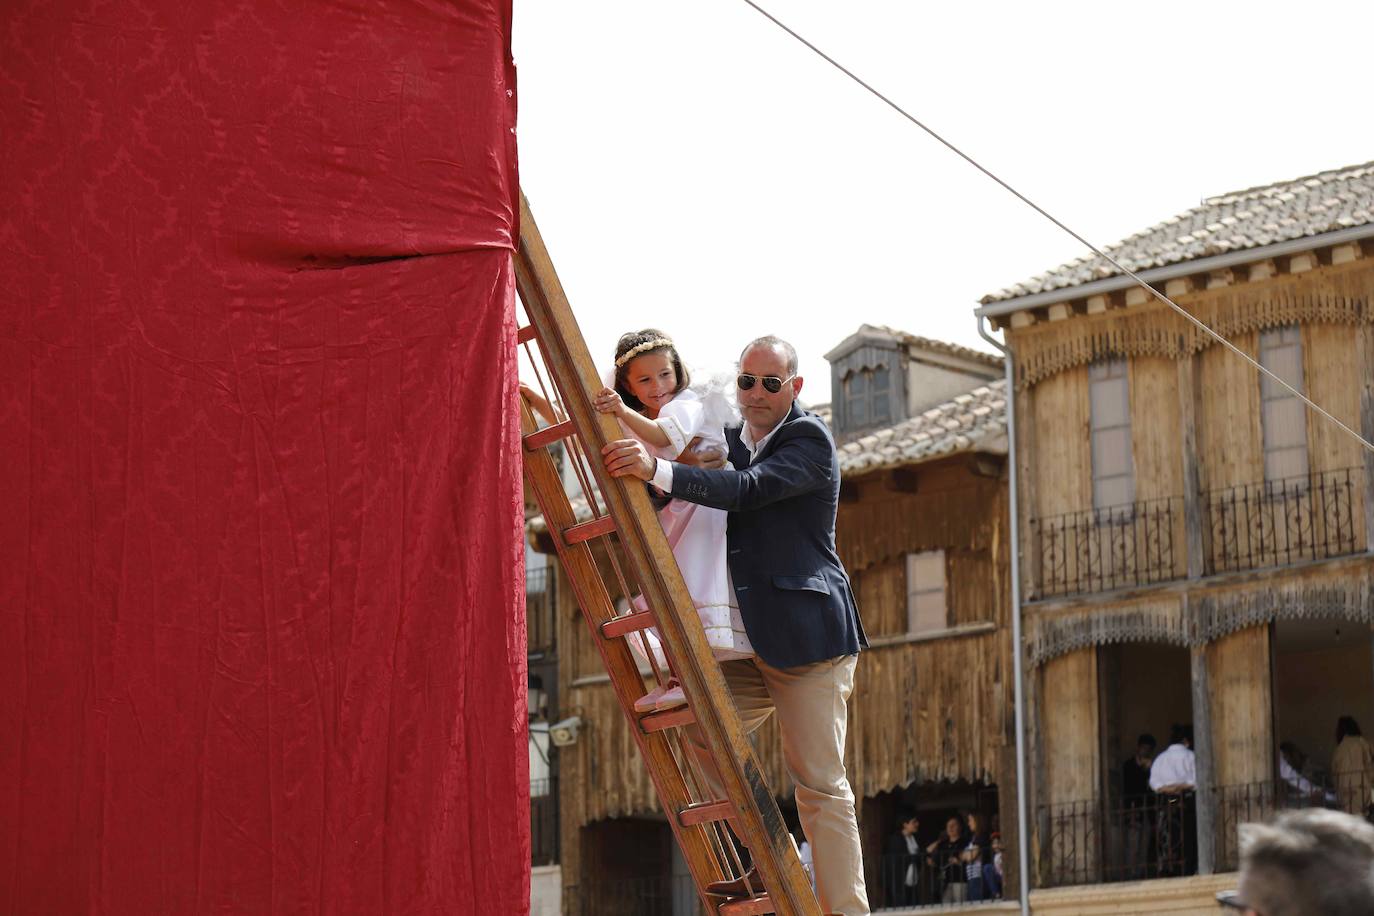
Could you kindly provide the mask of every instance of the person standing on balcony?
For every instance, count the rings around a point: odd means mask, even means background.
[[[1331,768],[1340,807],[1348,813],[1359,816],[1367,816],[1374,806],[1374,750],[1362,734],[1359,726],[1353,717],[1346,715],[1338,719],[1336,734],[1337,746],[1333,755]]]
[[[960,855],[961,860],[964,864],[968,901],[978,901],[989,899],[984,880],[984,870],[990,863],[990,841],[984,827],[983,816],[977,812],[969,812],[966,816],[968,831],[966,844]]]
[[[1144,733],[1138,736],[1135,754],[1122,764],[1122,794],[1124,814],[1126,879],[1141,880],[1147,876],[1151,851],[1152,823],[1154,808],[1154,794],[1149,785],[1151,769],[1157,746],[1156,740],[1152,734]]]
[[[1171,728],[1170,746],[1154,760],[1150,770],[1149,786],[1159,797],[1157,837],[1161,875],[1192,875],[1197,871],[1196,813],[1195,797],[1196,783],[1195,755],[1193,749],[1193,730],[1191,724],[1176,724]]]
[[[885,881],[887,907],[918,905],[921,856],[917,836],[919,821],[914,812],[904,811],[900,816],[900,826],[898,832],[890,837],[887,842],[882,865]]]
[[[940,874],[941,886],[941,903],[965,903],[969,899],[966,872],[961,856],[969,841],[963,831],[963,825],[959,816],[952,816],[947,821],[945,834],[927,846],[927,862]]]

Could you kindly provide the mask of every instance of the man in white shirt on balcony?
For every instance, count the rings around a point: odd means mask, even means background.
[[[1158,794],[1175,795],[1196,788],[1195,754],[1192,748],[1192,725],[1175,725],[1171,731],[1170,746],[1156,757],[1151,767],[1149,781],[1150,788]]]
[[[1150,788],[1161,797],[1157,811],[1157,843],[1160,873],[1165,876],[1191,875],[1197,872],[1196,812],[1194,791],[1196,787],[1196,772],[1192,725],[1175,724],[1171,729],[1170,746],[1156,757],[1151,767],[1149,781]]]

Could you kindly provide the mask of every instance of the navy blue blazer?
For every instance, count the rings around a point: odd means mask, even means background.
[[[737,428],[726,429],[731,469],[708,470],[675,463],[671,497],[728,510],[727,559],[745,628],[757,655],[774,668],[789,668],[856,653],[867,644],[848,577],[835,549],[835,525],[840,484],[839,463],[834,441],[824,422],[794,405],[753,463]]]

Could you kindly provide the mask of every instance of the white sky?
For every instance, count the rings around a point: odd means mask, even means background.
[[[865,322],[982,348],[972,311],[981,296],[1079,256],[1080,246],[738,0],[515,0],[514,46],[519,80],[521,178],[544,237],[597,364],[608,365],[620,332],[654,325],[670,333],[691,365],[728,368],[745,341],[768,332],[789,338],[799,349],[807,403],[829,400],[829,375],[823,354]],[[1369,112],[1374,2],[1304,2],[992,3],[763,0],[762,5],[1088,238],[1107,244],[1223,192],[1374,159],[1374,119]]]

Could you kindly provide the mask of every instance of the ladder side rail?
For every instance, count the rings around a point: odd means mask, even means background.
[[[643,486],[610,478],[599,459],[601,445],[621,436],[614,418],[595,412],[588,392],[601,384],[527,203],[522,194],[520,242],[516,257],[517,286],[527,311],[538,332],[543,355],[560,388],[563,405],[582,437],[603,499],[620,527],[620,540],[650,607],[654,610],[663,642],[668,647],[727,795],[737,813],[735,824],[747,844],[777,913],[783,916],[819,916],[819,908],[780,812],[754,756],[719,667],[707,646],[701,626],[687,626],[684,616],[696,612]]]
[[[700,888],[726,876],[713,851],[707,830],[683,828],[673,814],[694,804],[688,788],[681,776],[666,734],[644,732],[632,711],[633,703],[642,693],[644,680],[625,640],[601,638],[600,625],[616,616],[616,608],[604,582],[590,543],[567,544],[559,535],[554,537],[556,552],[574,590],[582,615],[602,658],[611,683],[627,719],[669,823]],[[574,514],[550,454],[544,449],[525,452],[525,472],[551,531],[561,530],[574,524]],[[522,404],[522,428],[527,435],[538,428],[532,413]],[[710,907],[715,905],[709,898],[702,898]]]

